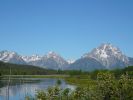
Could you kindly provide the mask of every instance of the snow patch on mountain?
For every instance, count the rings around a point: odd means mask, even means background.
[[[75,60],[73,59],[69,59],[67,60],[68,64],[71,64],[75,62]]]
[[[120,49],[116,47],[111,44],[103,44],[97,48],[93,49],[90,53],[86,53],[86,54],[82,56],[84,57],[91,57],[96,59],[97,60],[103,65],[108,68],[119,65],[119,63],[122,67],[123,66],[127,65],[129,60],[128,61],[128,57],[123,54],[120,50]]]
[[[39,66],[51,69],[63,69],[64,66],[68,65],[67,61],[58,54],[52,51],[48,52],[46,55],[42,56],[36,55],[29,56],[25,56],[21,57],[23,58],[26,63],[27,61],[27,64],[32,65]]]
[[[6,51],[1,51],[0,54],[0,61],[12,63],[21,64],[25,64],[25,61],[22,59],[20,55],[19,55],[15,52],[4,50]]]
[[[35,54],[31,56],[22,56],[22,59],[26,62],[36,61],[41,59],[42,57],[38,55]]]
[[[120,50],[120,49],[112,45],[113,44],[105,43],[107,44],[102,44],[102,45],[96,48],[95,48],[90,52],[85,54],[79,59],[75,61],[76,60],[66,60],[58,54],[52,51],[51,51],[46,54],[42,56],[38,55],[26,56],[22,56],[18,54],[15,52],[5,50],[0,52],[0,61],[12,63],[19,64],[25,64],[39,66],[50,69],[63,69],[68,68],[73,69],[85,69],[83,70],[90,69],[94,69],[105,68],[109,69],[118,68],[122,68],[126,66],[133,65],[133,58],[125,56]]]

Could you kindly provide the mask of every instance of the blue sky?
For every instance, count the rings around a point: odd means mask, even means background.
[[[133,4],[133,0],[0,0],[0,50],[8,50],[15,51],[23,55],[31,55],[35,53],[40,54],[44,54],[50,51],[54,51],[60,54],[67,59],[77,59],[83,54],[92,50],[93,48],[98,46],[103,43],[111,43],[116,46],[117,46],[127,55],[133,57]]]

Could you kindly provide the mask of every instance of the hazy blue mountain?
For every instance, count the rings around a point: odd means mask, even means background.
[[[132,60],[133,58],[130,58],[130,59],[121,52],[120,49],[112,45],[107,43],[108,44],[103,44],[98,47],[99,48],[95,48],[90,52],[85,54],[79,59],[69,66],[68,69],[79,69],[86,70],[101,69],[103,68],[108,69],[123,68],[129,65],[133,65],[133,60]]]
[[[129,58],[129,65],[132,66],[133,64],[133,58],[129,57],[128,60]]]
[[[6,50],[5,51],[1,51],[0,54],[0,61],[12,63],[17,64],[26,64],[26,63],[22,58],[22,57],[15,52],[11,52]]]
[[[109,69],[111,69],[115,67],[120,66],[120,67],[128,65],[129,61],[128,63],[128,57],[123,54],[120,50],[120,49],[110,44],[103,44],[97,48],[93,49],[90,53],[85,54],[83,57],[91,57],[97,60],[98,61],[104,66]]]
[[[46,55],[43,56],[39,56],[35,55],[37,56],[27,57],[22,57],[26,59],[24,60],[28,63],[26,64],[32,65],[44,67],[50,69],[62,69],[66,66],[68,66],[68,62],[65,60],[59,55],[54,52],[50,52]]]
[[[68,66],[68,62],[65,60],[59,55],[54,52],[50,52],[47,54],[43,56],[36,55],[28,56],[21,56],[19,55],[15,52],[8,51],[4,50],[6,51],[1,51],[0,54],[0,61],[12,63],[17,64],[24,64],[38,66],[44,67],[48,69],[62,69],[67,66]]]
[[[92,71],[98,69],[105,69],[105,67],[99,62],[93,58],[82,58],[77,60],[73,63],[72,64],[71,63],[67,69],[70,70],[79,70],[88,71]]]
[[[89,70],[102,69],[110,69],[119,68],[123,68],[130,65],[133,65],[133,58],[129,57],[128,57],[122,53],[120,49],[116,47],[111,44],[107,43],[108,44],[103,44],[98,47],[93,49],[92,51],[85,54],[80,58],[76,60],[69,60],[67,61],[62,57],[58,54],[54,52],[49,52],[48,54],[40,56],[38,55],[26,56],[22,56],[16,53],[17,52],[5,51],[1,51],[0,54],[0,61],[12,63],[18,64],[22,64],[33,65],[43,67],[49,69],[65,69],[72,70],[70,69],[80,70],[80,69],[85,71]]]

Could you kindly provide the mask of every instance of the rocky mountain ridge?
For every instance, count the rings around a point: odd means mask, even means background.
[[[122,68],[131,65],[133,65],[133,58],[129,57],[128,57],[122,53],[120,49],[112,45],[113,44],[105,43],[107,44],[103,44],[96,48],[95,48],[90,52],[86,53],[80,58],[74,61],[75,60],[66,60],[58,54],[54,52],[50,52],[42,56],[37,55],[27,56],[22,56],[15,52],[7,51],[8,50],[2,51],[0,53],[0,61],[12,63],[19,64],[24,64],[38,66],[45,68],[52,69],[57,69],[78,70],[87,70],[103,69],[107,69]]]

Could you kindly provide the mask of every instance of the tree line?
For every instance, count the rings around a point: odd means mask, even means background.
[[[11,70],[11,74],[14,75],[52,75],[59,74],[57,75],[62,75],[66,74],[65,75],[75,76],[78,75],[76,76],[80,75],[78,76],[83,75],[89,75],[92,79],[96,79],[97,78],[97,74],[100,72],[110,72],[115,74],[113,75],[117,78],[119,78],[122,74],[129,73],[127,74],[131,77],[133,77],[133,66],[130,66],[123,69],[106,70],[97,70],[89,72],[88,70],[87,72],[80,70],[59,70],[61,69],[57,70],[47,69],[39,67],[28,65],[24,65],[12,64],[8,63],[0,62],[0,75],[9,75],[10,73],[10,68]]]

